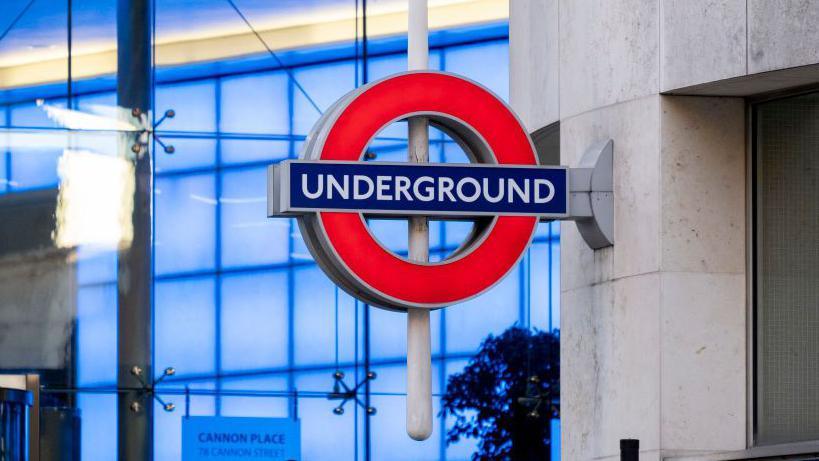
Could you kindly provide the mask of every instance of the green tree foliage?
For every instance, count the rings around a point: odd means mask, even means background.
[[[455,418],[454,426],[447,432],[447,444],[455,443],[464,438],[479,439],[478,451],[472,455],[472,461],[539,461],[550,460],[550,432],[551,420],[559,415],[559,332],[546,332],[513,326],[497,337],[491,335],[484,340],[477,354],[462,372],[449,377],[440,413]]]

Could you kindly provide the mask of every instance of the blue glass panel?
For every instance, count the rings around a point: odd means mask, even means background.
[[[248,378],[228,379],[222,381],[222,390],[229,392],[240,393],[244,391],[248,391],[249,396],[222,396],[221,401],[221,416],[270,417],[288,417],[291,400],[288,396],[271,397],[267,396],[251,395],[255,392],[279,392],[286,393],[288,389],[288,378],[286,374]]]
[[[520,299],[519,282],[519,267],[516,267],[510,274],[486,293],[467,302],[447,308],[447,320],[446,324],[447,332],[447,353],[454,352],[471,353],[476,350],[484,338],[490,334],[499,334],[519,320]]]
[[[301,234],[301,231],[295,219],[292,219],[291,222],[293,251],[291,255],[293,262],[308,262],[313,261],[313,258],[307,247]]]
[[[304,148],[305,142],[302,140],[298,139],[300,135],[294,135],[294,139],[296,139],[294,142],[294,151],[297,155],[302,152],[303,148]]]
[[[175,150],[173,154],[169,154],[164,152],[161,146],[157,144],[155,154],[156,172],[160,174],[164,172],[194,168],[200,168],[212,166],[215,164],[217,140],[213,139],[203,139],[181,138],[170,136],[162,136],[162,140],[168,145],[172,145]]]
[[[115,282],[117,275],[117,255],[115,251],[99,251],[85,247],[79,247],[77,254],[77,280],[80,285],[92,283],[107,282]]]
[[[376,154],[378,161],[407,161],[407,145],[408,129],[406,121],[399,121],[391,124],[378,133],[369,145],[369,151]],[[451,143],[455,143],[440,131],[433,127],[429,127],[429,135],[430,145],[429,152],[430,162],[442,162],[441,151],[442,141],[445,139]]]
[[[223,164],[230,164],[250,162],[256,162],[281,159],[288,157],[289,153],[289,141],[242,139],[225,139],[221,141],[221,158]]]
[[[62,149],[36,148],[25,147],[27,148],[15,148],[11,156],[11,180],[10,184],[14,190],[24,190],[37,188],[56,187],[58,182],[57,169],[58,160],[62,153]]]
[[[528,256],[530,265],[529,284],[530,294],[529,319],[532,327],[548,331],[549,329],[550,311],[550,289],[549,268],[550,264],[549,257],[549,251],[550,245],[547,243],[534,243],[530,248]]]
[[[363,353],[363,336],[362,332],[364,327],[363,318],[363,313],[364,305],[341,289],[334,286],[334,293],[338,293],[338,315],[339,321],[338,330],[339,358],[340,362],[345,363],[354,362],[356,359],[356,339],[359,339],[358,350],[359,358]],[[355,314],[357,307],[359,310],[359,338],[355,337],[355,325],[356,319]],[[332,314],[335,319],[335,310],[333,305],[333,309]]]
[[[368,223],[371,232],[384,247],[393,252],[406,255],[408,246],[408,221],[405,219],[369,219]],[[429,237],[430,245],[435,245],[436,242],[440,242],[440,232],[441,228],[433,221],[429,228],[430,230]]]
[[[245,76],[226,78],[221,81],[221,115],[219,131],[229,133],[263,133],[285,135],[289,134],[289,115],[287,89],[287,76],[283,71],[274,73],[263,73]]]
[[[433,432],[429,439],[421,443],[414,441],[407,436],[405,427],[403,423],[406,417],[406,399],[402,396],[381,396],[375,395],[371,397],[371,404],[377,408],[377,414],[371,417],[371,436],[372,458],[376,460],[405,461],[436,461],[440,459],[439,453],[441,436],[440,432],[441,428],[437,420],[433,425]],[[433,396],[433,414],[437,414],[440,409],[440,398]]]
[[[11,112],[11,126],[18,127],[26,127],[51,128],[60,127],[60,124],[53,120],[51,120],[43,107],[39,106],[34,102],[27,102],[29,103],[17,104],[10,106]],[[58,99],[54,100],[45,100],[44,105],[52,106],[58,108],[66,108],[66,103],[65,99]]]
[[[224,276],[222,283],[221,350],[223,371],[233,371],[286,367],[288,360],[288,300],[287,271],[277,271]]]
[[[379,146],[379,141],[387,141],[391,144],[394,144],[398,140],[404,140],[403,145],[405,146],[408,135],[408,129],[406,121],[399,121],[393,123],[379,131],[375,142],[371,143],[371,147],[378,148]],[[405,156],[406,154],[406,146],[404,148]]]
[[[548,239],[553,228],[555,222],[540,222],[537,227],[535,234],[535,239],[543,240],[544,239]],[[560,223],[557,223],[558,228]]]
[[[175,110],[175,118],[166,118],[157,129],[163,131],[189,131],[216,132],[216,114],[215,107],[216,103],[215,80],[205,80],[193,83],[168,84],[156,86],[156,101],[155,108],[157,120],[162,117],[166,110],[171,109]]]
[[[171,366],[175,368],[179,376],[213,374],[215,370],[215,327],[216,323],[214,299],[215,290],[213,277],[156,282],[155,288],[155,375],[160,376],[165,368]]]
[[[116,382],[117,355],[117,292],[115,283],[88,287],[82,287],[78,289],[77,323],[77,343],[79,360],[77,376],[78,384],[82,386],[107,383],[112,384]]]
[[[354,460],[355,437],[356,431],[355,412],[351,403],[347,403],[344,415],[335,415],[331,410],[339,403],[321,398],[299,398],[299,416],[301,420],[302,442],[302,459],[307,460]],[[332,368],[315,372],[295,374],[295,387],[301,391],[328,391],[332,389]],[[347,383],[354,382],[354,377],[350,370],[343,370],[348,374]],[[359,426],[359,435],[362,430]]]
[[[407,133],[404,133],[404,139],[399,141],[390,139],[380,139],[373,141],[370,145],[370,151],[376,155],[376,161],[393,162],[407,162],[407,144],[405,138]],[[397,123],[390,126],[398,126],[406,129],[406,123]]]
[[[335,356],[335,288],[331,281],[316,267],[296,268],[294,275],[295,294],[294,305],[294,327],[295,359],[297,365],[333,364]]]
[[[7,174],[7,169],[6,165],[7,159],[10,160],[10,154],[6,152],[5,146],[0,146],[0,193],[6,192],[10,179]]]
[[[353,61],[344,61],[336,63],[300,68],[294,72],[294,76],[310,97],[318,106],[321,111],[325,111],[337,100],[348,92],[354,89],[355,81],[355,73]],[[293,88],[294,108],[293,119],[294,133],[307,134],[321,115],[310,103],[304,95],[298,88]]]
[[[83,111],[106,116],[112,113],[115,109],[117,105],[116,94],[115,92],[103,92],[79,96],[75,98],[76,109]]]
[[[381,79],[390,75],[407,71],[407,55],[405,51],[401,53],[386,55],[387,56],[371,57],[368,61],[369,78],[371,82]],[[431,69],[440,69],[440,52],[433,49],[430,53],[428,67]]]
[[[560,455],[561,451],[561,427],[559,419],[553,419],[551,422],[551,454],[550,459],[555,461],[559,461],[561,459]]]
[[[443,160],[448,163],[469,163],[470,161],[467,156],[458,144],[451,140],[447,140],[444,144],[443,149]]]
[[[445,244],[448,249],[454,250],[460,247],[465,241],[468,238],[474,227],[473,221],[449,221],[444,222],[445,230]]]
[[[429,153],[430,162],[437,163],[444,162],[444,147],[447,142],[454,142],[451,138],[436,128],[430,126],[429,133],[430,144]]]
[[[445,235],[445,225],[446,221],[429,220],[430,234],[431,234],[429,243],[432,250],[439,250],[443,247],[445,243],[444,239]]]
[[[461,438],[457,443],[446,446],[446,459],[450,461],[454,460],[463,461],[471,460],[472,454],[478,451],[478,439],[466,438]],[[462,372],[469,362],[466,360],[451,360],[447,362],[446,369],[447,376]],[[446,428],[448,432],[453,426],[456,419],[450,416],[446,418]]]
[[[508,66],[509,58],[507,40],[497,42],[475,45],[448,48],[446,52],[446,70],[460,74],[479,82],[504,100],[508,100],[509,83],[508,76]]]
[[[335,358],[335,286],[318,267],[298,267],[294,272],[294,297],[295,357],[298,366],[322,364],[333,365]],[[340,354],[342,360],[352,356],[350,350],[353,345],[347,338],[352,338],[354,334],[354,304],[339,292],[339,332]]]
[[[370,328],[371,355],[374,360],[385,359],[403,359],[406,355],[406,326],[407,318],[406,314],[371,307],[370,318]],[[440,327],[441,311],[433,311],[430,316],[432,354],[440,352]]]
[[[552,322],[551,327],[555,329],[560,329],[560,288],[561,284],[560,275],[560,246],[559,241],[551,244],[551,273],[552,283],[551,302]]]
[[[400,53],[398,54],[375,57],[371,57],[368,61],[368,72],[370,81],[376,81],[393,74],[407,71],[407,57],[406,53]]]
[[[224,172],[220,202],[222,206],[221,231],[222,231],[221,254],[223,267],[284,263],[288,262],[290,224],[287,219],[272,219],[267,217],[266,177],[266,167],[261,167],[247,170]]]
[[[381,244],[383,246],[393,252],[406,254],[408,245],[408,221],[403,219],[371,219],[368,221],[371,232]]]
[[[214,177],[211,173],[188,176],[157,178],[155,187],[156,201],[156,236],[155,240],[156,252],[155,271],[159,274],[210,269],[214,267],[215,255],[215,213],[216,201],[214,187]]]
[[[8,113],[7,106],[0,106],[0,127],[4,127],[8,125],[7,122],[7,115]]]
[[[81,439],[80,447],[81,451],[81,460],[86,461],[108,461],[117,459],[117,397],[116,393],[106,394],[98,394],[78,393],[77,402],[81,412],[81,423],[80,427]]]
[[[559,304],[560,281],[559,274],[559,243],[551,244],[547,242],[534,244],[531,248],[531,325],[542,330],[548,331],[553,328],[559,328]]]
[[[172,412],[166,412],[159,402],[154,402],[154,461],[179,461],[181,457],[181,427],[185,412],[185,395],[171,394],[164,394],[160,391],[158,396],[167,402],[175,403],[176,409]],[[191,393],[190,398],[189,414],[193,416],[213,416],[215,412],[215,397],[207,395],[198,395]],[[213,382],[195,382],[187,383],[190,389],[214,389]],[[175,383],[174,387],[178,389],[185,386],[181,383]]]

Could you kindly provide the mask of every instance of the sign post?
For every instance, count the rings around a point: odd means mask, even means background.
[[[409,436],[415,440],[425,440],[432,434],[431,365],[430,311],[424,308],[407,310],[407,378],[406,429]],[[426,70],[428,66],[428,0],[409,0],[408,17],[408,71]],[[408,160],[412,163],[427,163],[429,159],[429,143],[428,120],[421,116],[408,118]],[[426,216],[414,216],[409,218],[408,229],[408,251],[410,260],[425,263],[429,260],[429,223]]]
[[[407,396],[407,433],[416,441],[428,438],[432,430],[429,311],[470,300],[491,288],[515,267],[532,240],[539,220],[574,219],[590,247],[601,248],[613,244],[612,142],[605,142],[586,153],[579,168],[540,165],[531,138],[517,117],[502,100],[478,84],[457,75],[434,71],[410,71],[372,82],[344,96],[322,116],[307,138],[300,159],[281,162],[268,168],[268,216],[297,216],[301,233],[316,262],[338,286],[369,305],[408,313]],[[427,218],[474,220],[473,231],[459,249],[442,261],[429,263],[428,224]],[[369,144],[385,127],[405,119],[410,124],[409,163],[363,162]],[[409,254],[407,258],[389,251],[371,234],[365,217],[409,218]],[[468,164],[428,164],[428,123],[446,132],[461,146],[472,162]]]

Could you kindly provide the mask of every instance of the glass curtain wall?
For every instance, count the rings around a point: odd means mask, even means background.
[[[404,431],[406,328],[404,315],[366,306],[336,288],[314,263],[293,220],[266,218],[266,166],[297,155],[313,123],[336,99],[357,86],[406,69],[406,36],[399,33],[364,36],[362,2],[345,2],[311,30],[331,34],[333,17],[349,18],[343,40],[294,46],[291,39],[297,28],[287,29],[291,43],[277,35],[278,22],[254,20],[275,6],[232,5],[213,1],[185,10],[164,1],[156,4],[154,109],[157,126],[151,144],[154,161],[154,379],[161,379],[154,404],[154,459],[180,460],[182,417],[196,415],[295,417],[301,419],[303,459],[469,460],[476,447],[474,440],[446,446],[445,430],[449,422],[438,416],[432,437],[424,443],[411,442]],[[0,206],[4,212],[38,194],[64,195],[78,173],[89,186],[78,193],[86,200],[125,193],[115,176],[124,174],[116,162],[117,125],[107,130],[75,126],[76,113],[108,117],[117,103],[111,74],[77,77],[86,62],[75,57],[74,74],[56,82],[1,88],[0,121],[3,125],[3,160],[0,164]],[[44,395],[58,404],[81,409],[82,460],[116,459],[117,253],[97,231],[110,228],[118,242],[116,220],[123,210],[112,198],[108,203],[81,201],[85,208],[108,210],[109,215],[94,218],[90,240],[67,243],[60,260],[70,261],[68,274],[60,274],[67,291],[52,297],[69,300],[65,324],[73,327],[61,344],[71,346],[60,378],[46,385]],[[544,223],[538,229],[535,242],[513,273],[480,298],[432,313],[433,392],[436,415],[448,375],[461,371],[485,337],[516,324],[548,330],[559,328],[559,225]],[[432,32],[430,67],[471,77],[505,99],[508,95],[508,28],[503,19],[475,24],[458,24]],[[231,28],[204,45],[216,58],[194,63],[181,58],[198,37],[180,33],[178,23],[188,16],[209,28],[225,17]],[[345,403],[343,415],[333,411],[342,402],[329,399],[336,369],[345,373],[344,382],[352,387],[370,370],[378,375],[359,397],[377,410],[369,416],[353,402]],[[468,222],[431,222],[431,258],[441,260],[458,247],[472,226]],[[406,155],[406,125],[398,123],[379,135],[370,147],[375,160],[403,160]],[[406,221],[370,221],[377,238],[396,252],[406,252]],[[454,141],[434,129],[430,136],[430,161],[463,162],[467,159]],[[28,18],[37,31],[36,10],[30,10],[10,29],[13,33]],[[115,5],[107,4],[96,13],[115,23]],[[250,48],[249,54],[217,56],[222,48]],[[79,31],[93,16],[74,14],[74,27]],[[55,248],[60,232],[43,237]],[[13,240],[22,242],[24,231],[16,227]],[[28,366],[3,365],[3,369],[32,369]],[[161,378],[167,366],[176,374]],[[291,5],[287,13],[306,13]],[[276,49],[277,39],[290,46]]]

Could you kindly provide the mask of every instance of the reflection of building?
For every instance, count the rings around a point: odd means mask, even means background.
[[[361,13],[357,35],[354,4],[319,1],[289,8],[283,18],[303,23],[287,25],[276,23],[277,2],[249,3],[248,20],[273,18],[262,35],[289,69],[286,73],[224,1],[201,6],[158,2],[156,115],[173,108],[176,117],[163,121],[157,132],[163,142],[176,148],[172,155],[155,148],[154,374],[158,377],[166,366],[175,367],[176,375],[163,381],[159,397],[176,405],[174,413],[155,405],[153,430],[155,459],[179,459],[179,426],[185,410],[184,388],[189,386],[191,415],[258,416],[299,416],[302,420],[304,459],[467,459],[474,445],[468,442],[446,447],[439,417],[433,437],[422,445],[409,441],[404,432],[404,317],[355,304],[350,296],[336,291],[311,260],[294,223],[265,218],[265,167],[272,162],[297,155],[308,131],[319,115],[309,100],[322,109],[364,80]],[[22,58],[19,50],[41,39],[40,20],[65,21],[65,9],[36,1],[0,44],[0,113],[2,151],[0,199],[18,200],[63,185],[57,162],[66,149],[112,157],[118,154],[117,133],[96,130],[116,116],[116,53],[89,46],[115,41],[115,4],[74,4],[71,99],[66,99],[66,57],[43,49],[43,63]],[[114,460],[117,452],[117,346],[131,326],[117,324],[118,265],[114,250],[91,246],[110,236],[95,234],[76,250],[77,266],[65,283],[76,280],[76,318],[61,319],[68,327],[76,319],[74,363],[65,365],[69,378],[52,380],[52,387],[78,386],[77,401],[82,411],[83,460]],[[545,329],[558,327],[557,273],[559,226],[542,225],[529,255],[501,285],[469,304],[433,314],[434,393],[440,393],[449,374],[459,371],[487,333],[499,332],[516,322]],[[432,7],[431,65],[474,78],[505,98],[508,94],[507,2],[480,0]],[[371,80],[406,69],[403,0],[382,11],[371,5],[366,76]],[[332,391],[332,371],[341,367],[350,382],[363,375],[366,362],[378,375],[367,395],[379,413],[368,418],[349,403],[339,417],[322,394]],[[458,246],[470,228],[467,223],[434,223],[432,237],[434,258],[444,257]],[[372,148],[378,159],[398,160],[404,157],[406,129],[398,125],[375,141]],[[118,182],[79,195],[92,202],[80,219],[116,222],[100,200],[120,191]],[[406,250],[406,225],[396,221],[373,222],[376,234],[392,249]],[[431,152],[433,160],[464,161],[461,150],[440,132],[435,132]],[[45,108],[72,108],[103,119],[50,117]],[[28,232],[19,226],[6,228],[3,221],[0,230],[17,242]],[[191,36],[162,35],[184,19]],[[66,29],[47,36],[65,50]],[[56,352],[69,341],[52,334]],[[232,21],[224,34],[217,26],[225,17]],[[333,7],[330,18],[319,14],[325,3]],[[65,394],[49,394],[47,387],[43,394],[59,401]],[[26,5],[13,1],[15,14]],[[60,291],[49,299],[70,298]],[[23,292],[35,289],[15,281]],[[9,302],[4,288],[0,302]]]
[[[521,0],[510,3],[511,99],[533,130],[551,124],[559,131],[562,162],[571,166],[592,142],[612,138],[615,146],[615,246],[598,252],[589,251],[571,225],[563,225],[561,283],[563,457],[568,460],[617,459],[619,439],[640,438],[641,459],[710,460],[816,458],[819,436],[819,307],[817,248],[817,163],[819,119],[816,90],[819,79],[819,4],[812,1],[584,1]]]

